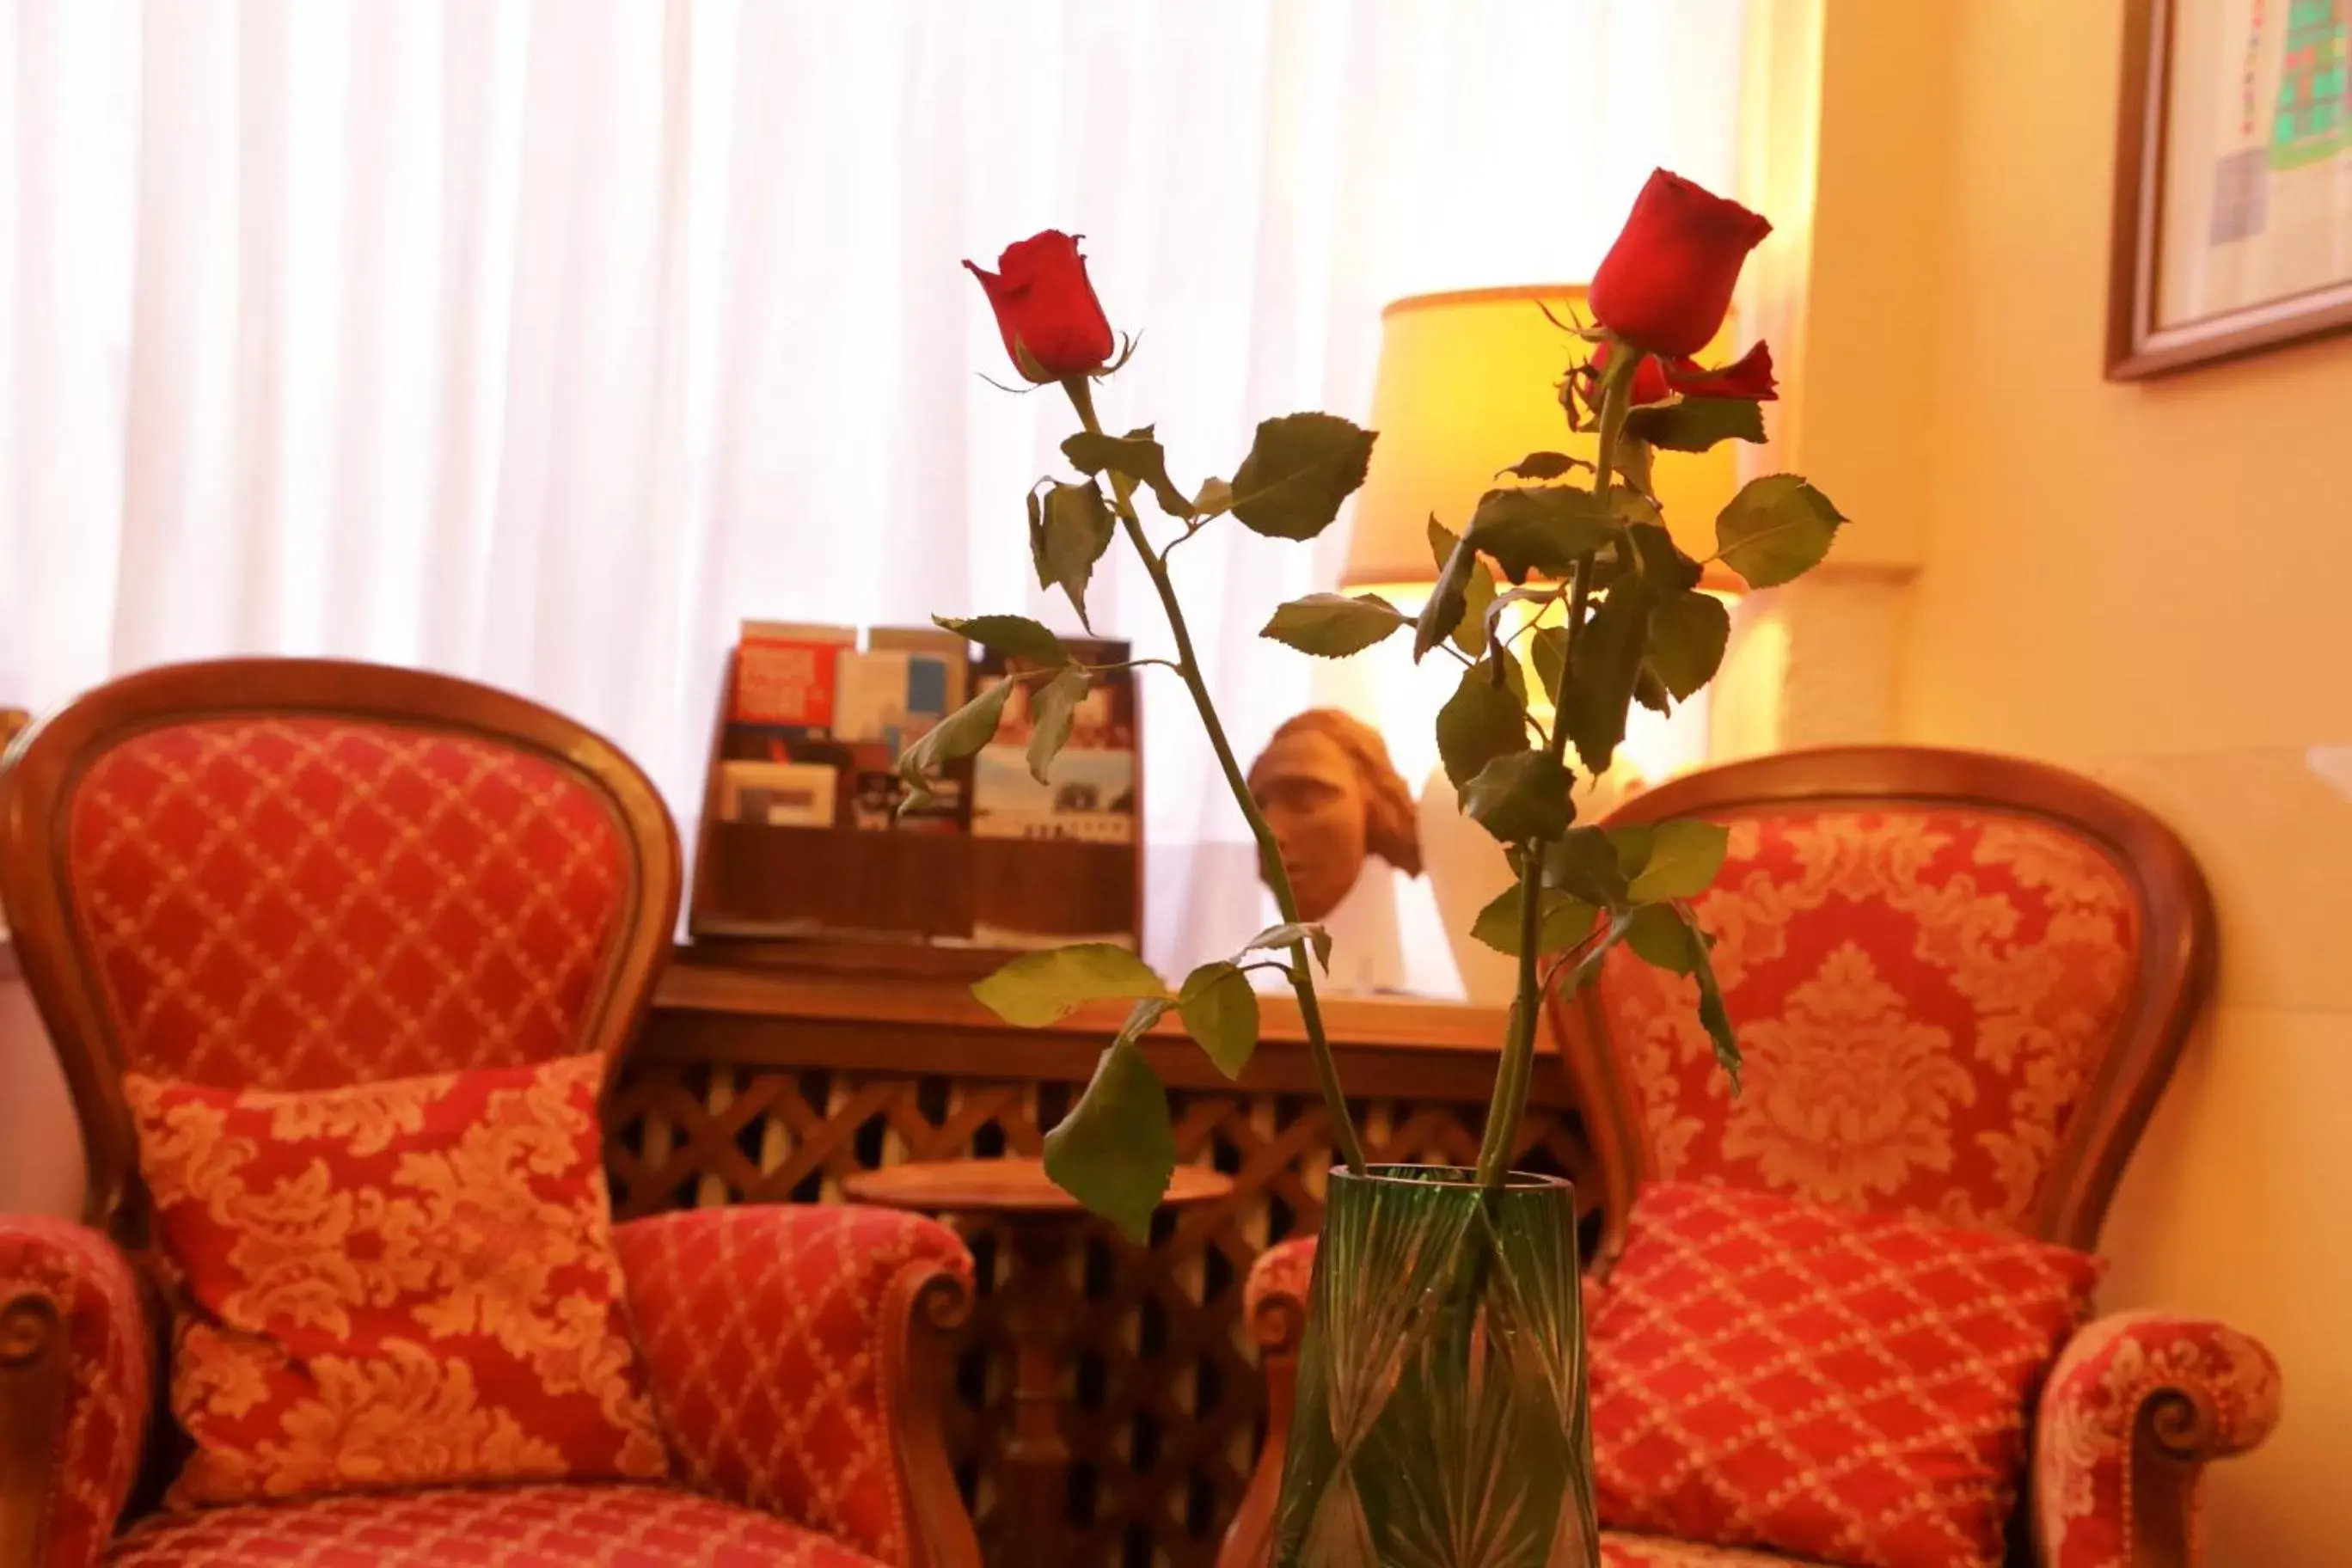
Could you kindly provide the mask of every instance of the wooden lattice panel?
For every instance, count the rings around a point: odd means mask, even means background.
[[[1230,1199],[1156,1221],[1150,1247],[1139,1249],[1104,1227],[1092,1233],[1061,1283],[1072,1323],[1065,1370],[1076,1549],[1068,1568],[1206,1568],[1245,1487],[1261,1433],[1263,1388],[1242,1317],[1242,1289],[1252,1261],[1271,1243],[1318,1227],[1330,1150],[1324,1110],[1311,1096],[1176,1090],[1171,1096],[1181,1160],[1213,1167],[1234,1179]],[[1005,1081],[852,1070],[652,1059],[631,1068],[610,1107],[614,1205],[625,1219],[698,1204],[835,1201],[848,1173],[901,1162],[1040,1152],[1042,1132],[1065,1112],[1076,1086],[1060,1081]],[[992,1226],[965,1227],[979,1265],[982,1297],[971,1322],[949,1431],[992,1563],[1018,1562],[994,1542],[994,1480],[1010,1426],[1011,1350],[1000,1289],[1012,1255]],[[1484,1070],[1465,1074],[1463,1100],[1370,1100],[1358,1109],[1371,1159],[1470,1163],[1478,1147]],[[1538,1107],[1529,1114],[1522,1166],[1577,1173],[1584,1155],[1569,1111]]]

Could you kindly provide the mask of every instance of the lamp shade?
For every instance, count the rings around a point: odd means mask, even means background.
[[[1412,296],[1387,305],[1370,420],[1379,436],[1365,484],[1359,493],[1341,582],[1348,586],[1427,584],[1436,576],[1426,529],[1432,514],[1458,534],[1466,525],[1481,494],[1498,484],[1497,471],[1534,451],[1558,451],[1591,460],[1596,442],[1592,433],[1570,433],[1557,391],[1569,368],[1584,358],[1588,346],[1545,317],[1589,319],[1583,285],[1529,285]],[[1659,499],[1677,542],[1698,559],[1713,553],[1714,519],[1738,489],[1737,459],[1727,442],[1704,454],[1658,453],[1653,468]],[[1719,363],[1733,330],[1728,321],[1701,361]]]

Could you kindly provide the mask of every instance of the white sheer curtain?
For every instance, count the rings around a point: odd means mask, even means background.
[[[931,610],[1024,609],[1071,625],[1027,572],[1020,499],[1070,425],[1055,396],[1008,397],[978,379],[1006,369],[981,296],[957,264],[1048,225],[1083,232],[1108,310],[1141,350],[1103,396],[1111,422],[1156,421],[1183,482],[1232,468],[1258,417],[1311,406],[1362,416],[1384,300],[1425,289],[1586,276],[1652,164],[1731,187],[1744,0],[0,0],[0,700],[40,706],[139,665],[238,651],[330,653],[443,668],[524,690],[607,731],[643,760],[690,822],[720,655],[741,616],[919,624]],[[1177,963],[1255,916],[1240,830],[1173,689],[1150,693],[1151,950]],[[1207,662],[1245,753],[1308,694],[1303,661],[1252,647],[1271,604],[1328,581],[1339,541],[1298,551],[1229,531],[1179,556]],[[1122,566],[1097,582],[1097,627],[1164,652],[1149,584]]]

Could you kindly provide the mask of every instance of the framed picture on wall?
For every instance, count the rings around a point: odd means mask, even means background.
[[[2144,376],[2352,328],[2352,0],[2126,0],[2106,369],[2111,379]]]

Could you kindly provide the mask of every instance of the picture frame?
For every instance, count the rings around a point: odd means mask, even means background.
[[[2105,373],[2112,381],[2142,378],[2352,330],[2352,0],[2126,0],[2113,226]]]

